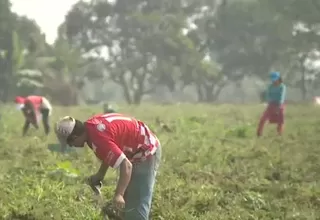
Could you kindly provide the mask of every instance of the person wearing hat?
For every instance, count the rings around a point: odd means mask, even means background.
[[[157,172],[160,163],[161,153],[161,148],[159,140],[150,130],[145,123],[134,118],[122,114],[112,113],[110,114],[99,114],[94,116],[83,122],[80,121],[70,116],[65,116],[56,123],[55,128],[55,133],[62,146],[62,149],[66,149],[67,145],[77,147],[84,147],[85,143],[91,148],[97,157],[102,161],[98,172],[88,178],[90,186],[99,186],[105,175],[109,167],[115,168],[119,168],[120,172],[118,181],[113,200],[115,207],[122,210],[123,220],[148,220],[150,211],[154,185]]]
[[[23,128],[23,136],[25,136],[31,124],[37,129],[39,128],[38,123],[40,117],[42,117],[43,124],[46,136],[47,135],[48,135],[50,131],[50,127],[49,118],[52,112],[52,107],[50,103],[45,97],[41,96],[30,96],[24,97],[18,96],[15,98],[15,102],[17,105],[17,109],[21,110],[22,111],[25,118],[25,122]]]
[[[103,103],[103,112],[106,113],[116,113],[115,109],[108,103]]]
[[[286,87],[282,80],[281,76],[279,72],[271,72],[270,75],[271,84],[269,86],[266,92],[266,99],[268,103],[267,107],[261,116],[257,131],[257,136],[261,136],[262,135],[264,126],[267,120],[269,120],[269,123],[276,124],[277,124],[277,131],[280,136],[283,132],[284,122],[284,106],[286,95]]]

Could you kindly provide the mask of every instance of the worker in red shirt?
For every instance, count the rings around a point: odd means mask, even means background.
[[[109,167],[120,169],[120,175],[113,200],[115,207],[120,209],[124,208],[123,213],[124,220],[148,220],[150,211],[154,185],[157,171],[160,163],[161,151],[160,143],[158,139],[143,122],[131,117],[116,113],[100,114],[94,116],[83,122],[68,116],[63,118],[58,121],[55,127],[55,133],[64,150],[67,145],[77,147],[83,147],[85,143],[93,150],[95,154],[102,162],[98,172],[88,178],[92,185],[98,185],[103,179]]]
[[[23,114],[25,118],[25,122],[23,128],[23,135],[24,137],[29,128],[31,123],[37,130],[39,127],[38,125],[39,119],[42,115],[42,119],[45,132],[48,135],[50,131],[50,127],[49,118],[52,112],[52,107],[50,103],[45,97],[39,96],[29,96],[25,97],[17,96],[15,99],[16,104],[18,104],[18,109],[22,110]]]

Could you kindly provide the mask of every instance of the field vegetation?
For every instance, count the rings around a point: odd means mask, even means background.
[[[127,113],[147,122],[160,138],[163,148],[163,158],[154,197],[152,215],[152,220],[272,220],[315,220],[320,219],[320,163],[319,159],[320,151],[320,112],[316,107],[289,105],[287,111],[285,136],[277,137],[274,125],[266,126],[264,137],[258,139],[255,135],[257,121],[264,106],[200,105],[183,104],[164,106],[144,105],[137,107],[120,106],[119,111]],[[44,220],[48,219],[63,220],[101,219],[89,187],[84,184],[83,179],[97,170],[99,163],[92,152],[87,148],[63,154],[55,153],[48,150],[48,144],[56,143],[53,132],[49,137],[45,136],[43,130],[31,130],[26,138],[21,137],[23,118],[21,113],[8,106],[2,109],[0,137],[0,215],[2,219]],[[67,108],[55,107],[51,124],[59,117],[69,114],[84,120],[88,117],[101,111],[100,107],[73,107]],[[112,199],[117,171],[109,172],[104,182],[103,193],[106,200]],[[159,120],[172,130],[168,132],[159,125]]]

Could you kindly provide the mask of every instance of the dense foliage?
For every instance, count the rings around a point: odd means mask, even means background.
[[[15,94],[41,93],[50,96],[57,102],[64,104],[78,104],[78,92],[82,90],[88,81],[113,82],[120,86],[123,96],[128,103],[139,104],[144,96],[155,94],[157,86],[162,85],[166,87],[172,92],[183,89],[187,86],[193,86],[199,102],[215,102],[222,89],[232,82],[239,82],[248,76],[255,80],[265,79],[268,71],[276,69],[282,72],[286,81],[291,87],[300,89],[304,99],[311,95],[313,91],[319,87],[319,71],[312,61],[319,58],[319,1],[313,0],[288,0],[284,1],[272,0],[200,0],[171,1],[167,0],[119,0],[112,3],[106,0],[79,1],[70,10],[58,30],[58,38],[52,46],[45,43],[45,37],[35,22],[11,12],[9,0],[0,0],[0,7],[0,98],[4,101],[8,100]],[[109,89],[109,94],[114,91]]]

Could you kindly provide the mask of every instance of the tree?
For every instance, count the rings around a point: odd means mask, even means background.
[[[184,1],[154,0],[147,1],[139,0],[131,1],[121,0],[111,3],[105,0],[93,1],[89,2],[80,1],[70,10],[60,30],[60,37],[67,40],[71,46],[80,50],[83,55],[90,56],[93,60],[106,54],[104,63],[108,73],[108,77],[103,79],[114,81],[121,86],[125,97],[128,103],[140,103],[144,95],[152,93],[157,84],[164,84],[173,92],[180,84],[180,89],[187,85],[195,86],[200,101],[212,102],[217,99],[222,89],[230,82],[240,83],[246,75],[265,80],[268,72],[273,69],[280,70],[294,87],[302,81],[296,77],[308,78],[310,74],[316,75],[315,71],[305,67],[305,63],[314,56],[312,49],[318,46],[316,25],[319,21],[314,10],[308,15],[312,1],[308,0],[305,5],[297,0],[289,0],[290,6],[285,2],[273,0],[266,0],[234,1],[230,0],[214,1],[205,0],[201,1],[189,0]],[[299,22],[307,25],[310,31],[306,35],[300,31],[298,35],[293,34],[294,29]],[[300,13],[298,19],[294,18],[296,13]],[[299,8],[305,9],[302,15]]]
[[[97,65],[93,65],[82,57],[80,52],[78,49],[70,47],[69,43],[67,41],[58,38],[55,42],[52,48],[52,56],[44,57],[37,59],[38,63],[37,62],[38,69],[40,69],[43,74],[43,78],[44,92],[50,96],[55,100],[61,104],[66,105],[74,105],[79,104],[79,92],[83,87],[89,72],[91,79],[96,75],[101,73],[101,69],[97,69]]]
[[[0,46],[1,55],[0,60],[0,94],[3,101],[11,100],[13,95],[17,94],[22,95],[28,95],[37,89],[43,87],[41,78],[36,70],[33,70],[36,68],[34,64],[37,57],[42,54],[45,54],[48,47],[45,42],[45,37],[42,33],[38,25],[33,21],[23,16],[20,16],[12,12],[10,2],[5,0],[1,0],[0,3]]]
[[[290,32],[291,28],[288,24],[290,21],[285,20],[270,11],[262,5],[260,1],[227,1],[219,10],[215,23],[211,27],[210,33],[213,37],[210,45],[217,60],[222,66],[223,72],[235,80],[240,80],[246,75],[255,75],[264,78],[266,73],[270,71],[275,62],[278,61],[283,54],[288,44],[286,42],[291,36]]]
[[[5,102],[8,101],[10,92],[12,88],[13,62],[13,57],[14,43],[13,38],[14,34],[13,23],[13,19],[11,11],[11,3],[7,0],[1,0],[0,3],[0,99]]]
[[[280,1],[270,0],[272,1],[263,0],[263,2],[281,18],[291,21],[290,29],[291,39],[287,52],[287,56],[290,58],[290,62],[286,62],[288,71],[290,74],[291,84],[295,86],[299,86],[304,100],[306,99],[309,92],[306,88],[311,88],[317,85],[317,79],[319,76],[317,68],[314,64],[314,61],[319,60],[320,38],[320,19],[318,15],[320,8],[320,2],[315,0],[310,0],[300,1],[296,0]]]
[[[210,43],[213,40],[210,32],[211,27],[215,22],[217,16],[217,12],[221,6],[220,1],[200,1],[188,0],[184,6],[183,9],[189,24],[186,35],[190,40],[192,42],[193,48],[187,55],[187,57],[191,57],[191,63],[189,58],[186,61],[183,70],[183,80],[185,84],[194,84],[196,88],[198,96],[198,101],[203,102],[212,102],[216,101],[221,91],[228,82],[228,75],[223,72],[220,65],[212,54],[211,52]]]
[[[164,0],[160,1],[118,1],[112,4],[107,1],[93,1],[90,3],[81,2],[77,3],[69,13],[66,18],[65,24],[67,28],[66,35],[70,42],[75,46],[81,47],[82,51],[86,53],[97,53],[98,55],[102,48],[107,48],[108,54],[108,59],[106,65],[110,79],[118,84],[122,87],[127,102],[138,104],[141,102],[143,95],[148,94],[153,92],[155,85],[161,83],[167,85],[171,91],[175,89],[176,81],[185,75],[184,70],[174,71],[185,63],[187,59],[183,60],[184,55],[195,55],[197,51],[195,51],[192,43],[188,37],[182,34],[182,29],[187,27],[185,15],[181,9],[181,3]]]

